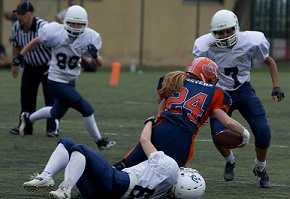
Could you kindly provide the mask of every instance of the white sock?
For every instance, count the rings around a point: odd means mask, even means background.
[[[71,155],[69,162],[65,168],[64,179],[63,185],[66,190],[67,191],[71,192],[71,190],[75,185],[82,175],[85,169],[86,163],[86,159],[84,155],[77,151],[74,151]]]
[[[98,128],[93,114],[92,115],[87,117],[83,117],[84,119],[85,126],[90,135],[93,137],[96,142],[102,138],[102,137]]]
[[[31,114],[29,118],[31,122],[35,122],[36,121],[42,119],[50,118],[51,116],[50,112],[52,108],[51,106],[46,106],[48,107],[44,107],[38,110]]]
[[[260,161],[256,159],[255,158],[255,162],[257,170],[262,171],[266,168],[266,160],[264,161]]]
[[[232,151],[230,151],[230,155],[226,157],[225,158],[226,162],[230,162],[231,164],[235,163],[235,157]]]
[[[54,175],[66,167],[69,161],[69,154],[63,144],[59,143],[52,154],[51,155],[45,167],[45,168],[41,174],[41,176],[47,177],[45,176],[50,176],[50,177]]]

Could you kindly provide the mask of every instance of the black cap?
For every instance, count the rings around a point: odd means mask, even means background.
[[[15,10],[12,11],[15,12],[20,15],[23,15],[27,13],[28,12],[33,12],[34,10],[34,8],[32,4],[27,0],[23,1],[20,2]]]

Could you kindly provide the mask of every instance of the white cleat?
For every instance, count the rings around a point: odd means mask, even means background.
[[[38,174],[36,174],[31,177],[33,179],[29,181],[28,181],[23,184],[24,189],[30,192],[40,191],[38,190],[42,189],[47,190],[52,190],[55,184],[55,183],[52,177],[43,177]]]
[[[53,199],[69,199],[71,198],[71,194],[70,192],[65,190],[65,188],[61,185],[63,184],[61,184],[58,189],[54,191],[50,191],[49,194],[50,198]]]

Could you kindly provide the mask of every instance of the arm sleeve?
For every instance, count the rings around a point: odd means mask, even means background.
[[[258,42],[255,48],[255,52],[254,57],[255,60],[261,63],[265,61],[264,60],[269,56],[269,53],[270,45],[268,41],[265,37],[263,33],[259,32],[259,33],[256,38],[255,41]]]
[[[144,171],[137,184],[145,188],[155,189],[159,184],[165,181],[166,181],[170,184],[176,184],[179,168],[175,160],[174,160],[170,157],[166,155],[162,151],[158,151],[153,153],[148,157],[148,163],[145,167]]]
[[[94,45],[98,50],[99,51],[102,47],[102,40],[100,34],[94,31],[93,31],[91,35],[90,33],[89,43]]]
[[[207,57],[207,52],[206,51],[202,51],[199,47],[197,43],[195,41],[193,48],[192,53],[194,57]]]
[[[209,33],[207,34],[202,36],[196,39],[193,46],[192,53],[194,57],[208,57],[208,52],[209,48],[214,41],[215,40],[211,34]]]
[[[211,105],[210,106],[211,111],[215,109],[222,109],[223,111],[228,112],[230,107],[232,104],[232,100],[229,94],[225,91],[224,91],[220,88],[216,87],[215,90]]]
[[[57,40],[55,38],[56,33],[57,35],[56,29],[53,27],[58,24],[53,22],[51,23],[47,23],[42,25],[38,30],[38,36],[41,42],[42,43],[47,46],[50,47],[52,47],[56,45],[57,44]]]
[[[17,47],[19,47],[19,45],[16,39],[16,30],[19,22],[17,20],[14,24],[13,22],[13,25],[11,29],[10,40],[10,41],[12,44],[12,46],[16,48]]]

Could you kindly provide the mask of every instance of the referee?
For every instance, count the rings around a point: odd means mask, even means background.
[[[13,59],[11,71],[14,78],[18,77],[19,68],[23,68],[21,83],[21,113],[24,112],[32,113],[36,110],[37,98],[37,94],[40,83],[42,84],[43,92],[46,106],[50,106],[53,105],[53,100],[52,95],[49,94],[47,87],[47,79],[48,63],[50,59],[51,55],[50,49],[44,46],[40,45],[33,50],[28,53],[25,57],[20,56],[19,53],[23,47],[24,47],[34,38],[38,36],[38,29],[42,26],[47,22],[42,19],[33,16],[34,7],[28,0],[26,1],[21,1],[13,12],[17,15],[17,21],[13,25],[11,33],[11,41],[13,45]],[[51,137],[57,135],[57,132],[55,132],[55,122],[52,120],[47,120],[47,136]],[[18,127],[10,130],[10,133],[17,135],[19,134],[19,124]],[[33,128],[31,124],[26,133],[26,135],[33,133]]]

